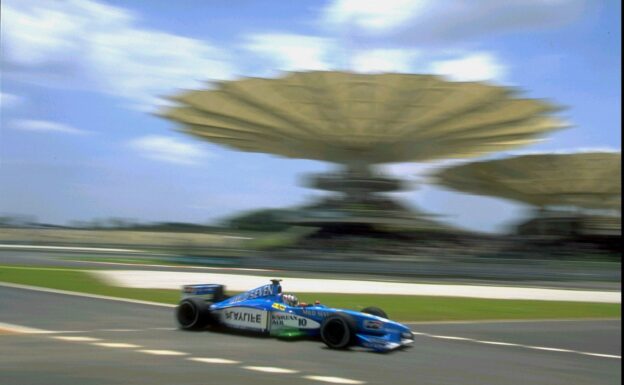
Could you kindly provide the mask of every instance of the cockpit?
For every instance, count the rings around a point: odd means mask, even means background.
[[[290,294],[280,294],[283,303],[289,306],[295,307],[296,306],[303,307],[312,306],[312,305],[305,302],[300,302],[296,295]],[[320,301],[316,300],[315,302],[314,300],[314,306],[316,306],[320,305]]]
[[[282,297],[282,302],[289,306],[298,306],[299,304],[299,302],[298,297],[292,294],[283,294]]]

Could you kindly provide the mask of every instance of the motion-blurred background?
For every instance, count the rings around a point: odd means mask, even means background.
[[[309,384],[313,383],[472,384],[620,384],[621,372],[621,2],[605,0],[382,0],[263,1],[237,0],[1,0],[0,11],[0,384]],[[414,331],[414,349],[387,356],[328,350],[310,342],[295,343],[220,333],[185,333],[177,329],[172,315],[183,284],[220,283],[232,294],[266,284],[272,278],[282,278],[285,292],[295,292],[303,302],[360,310],[373,304]]]
[[[619,280],[621,221],[620,89],[621,67],[619,3],[576,0],[495,2],[363,1],[240,2],[186,2],[8,1],[2,3],[2,122],[0,184],[0,240],[4,245],[71,246],[133,249],[163,260],[198,264],[462,278]]]

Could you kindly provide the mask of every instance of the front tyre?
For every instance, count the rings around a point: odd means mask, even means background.
[[[385,311],[377,307],[371,307],[373,306],[365,308],[360,312],[364,313],[369,314],[380,317],[388,319],[388,316]]]
[[[353,344],[355,339],[356,323],[352,318],[344,314],[336,314],[326,318],[323,322],[320,329],[320,335],[322,340],[329,348],[336,349],[343,349],[347,348]]]
[[[176,319],[181,329],[186,330],[197,330],[206,327],[211,321],[211,316],[209,308],[211,304],[199,298],[187,298],[180,301],[180,302],[176,309]]]

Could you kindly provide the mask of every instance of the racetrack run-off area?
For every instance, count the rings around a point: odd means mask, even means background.
[[[615,303],[621,303],[621,291],[576,290],[478,285],[421,284],[415,283],[326,279],[289,278],[282,283],[286,291],[298,293],[323,293],[409,295],[501,299],[511,299]],[[243,291],[266,284],[271,279],[276,277],[248,275],[137,270],[91,270],[90,273],[115,286],[132,288],[177,289],[186,284],[218,283],[226,285],[228,290]]]

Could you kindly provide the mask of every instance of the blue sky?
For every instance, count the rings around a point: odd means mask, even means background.
[[[0,112],[0,214],[34,214],[39,220],[54,223],[110,217],[130,218],[145,221],[184,221],[207,223],[241,210],[266,207],[286,207],[310,201],[319,193],[297,185],[302,174],[332,169],[330,164],[303,160],[286,160],[268,155],[236,152],[192,139],[174,131],[174,124],[151,114],[164,102],[158,97],[214,81],[249,76],[275,76],[284,70],[311,70],[339,69],[370,73],[388,71],[437,74],[459,80],[482,80],[518,87],[528,96],[546,98],[567,108],[560,114],[574,126],[551,135],[543,142],[517,150],[512,153],[598,149],[619,151],[621,138],[621,4],[615,1],[551,0],[476,0],[471,2],[420,0],[251,1],[245,0],[215,1],[185,0],[180,1],[2,0]],[[446,191],[422,183],[422,176],[437,165],[402,164],[385,167],[387,171],[420,183],[416,190],[399,194],[400,198],[451,223],[476,230],[495,231],[520,218],[527,208],[510,202]]]

